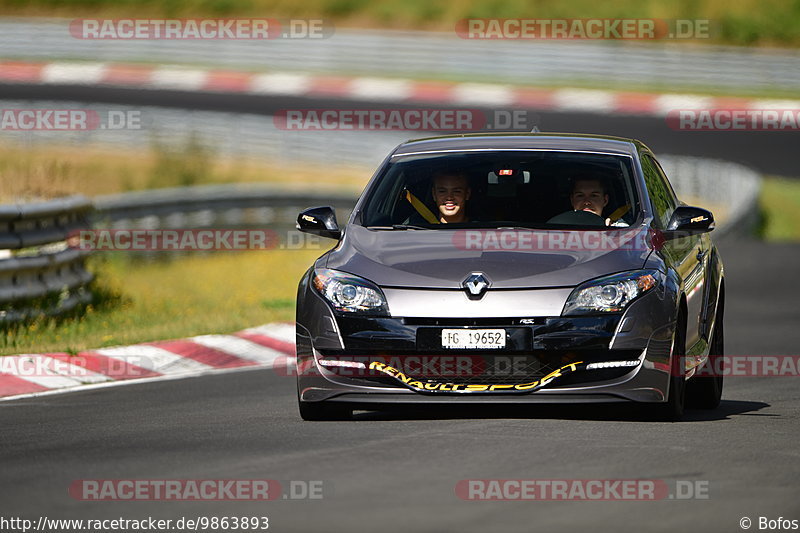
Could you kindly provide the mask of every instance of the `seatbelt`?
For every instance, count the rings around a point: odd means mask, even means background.
[[[432,224],[439,224],[440,222],[436,217],[424,203],[415,196],[407,189],[405,191],[405,196],[408,201],[423,218],[428,222]]]
[[[631,208],[630,203],[620,207],[615,210],[611,214],[608,218],[611,223],[615,222],[624,216]]]

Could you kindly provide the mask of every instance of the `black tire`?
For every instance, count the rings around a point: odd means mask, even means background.
[[[348,420],[352,420],[352,409],[339,405],[330,404],[323,402],[301,402],[299,404],[299,410],[302,419],[308,421],[327,421]]]
[[[723,389],[724,355],[724,331],[723,326],[724,302],[720,300],[718,307],[709,353],[709,357],[703,368],[698,371],[700,375],[691,379],[687,385],[687,402],[690,407],[701,409],[716,409],[720,403]]]
[[[663,421],[678,421],[682,419],[686,400],[685,357],[686,320],[681,313],[676,321],[671,358],[671,368],[668,392],[666,402],[656,405],[653,414],[655,419]]]

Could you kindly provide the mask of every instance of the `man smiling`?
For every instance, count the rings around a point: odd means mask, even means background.
[[[467,177],[463,174],[454,172],[441,172],[434,176],[432,191],[433,198],[438,211],[437,215],[440,223],[459,223],[468,221],[466,213],[466,205],[471,195],[471,191]]]

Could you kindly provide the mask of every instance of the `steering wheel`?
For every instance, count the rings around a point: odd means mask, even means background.
[[[546,222],[549,224],[555,224],[581,226],[606,226],[604,218],[588,211],[568,211],[553,217]]]

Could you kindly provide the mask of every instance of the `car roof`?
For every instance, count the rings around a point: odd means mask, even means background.
[[[547,133],[474,133],[433,137],[410,140],[402,144],[392,153],[392,157],[423,152],[495,150],[560,150],[604,153],[636,157],[637,151],[647,148],[637,140],[619,137],[583,134]]]

